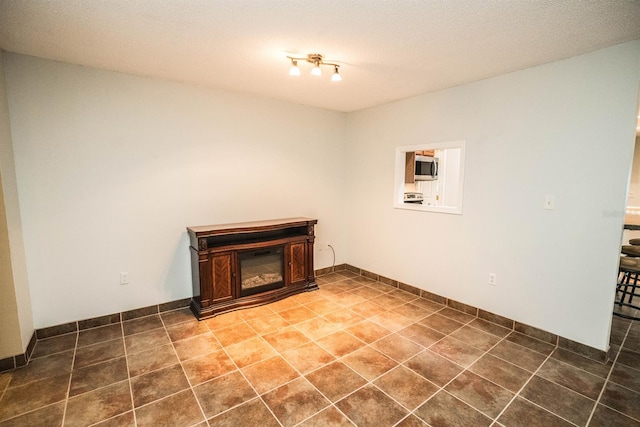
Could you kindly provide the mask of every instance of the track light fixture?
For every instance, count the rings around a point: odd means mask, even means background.
[[[322,71],[320,67],[324,65],[334,67],[334,73],[332,74],[331,81],[337,82],[342,80],[339,70],[340,65],[334,63],[324,62],[321,54],[308,54],[307,57],[295,57],[287,56],[291,61],[291,67],[289,71],[289,75],[294,76],[300,76],[301,74],[300,70],[298,67],[298,61],[305,61],[309,63],[314,64],[310,74],[314,76],[322,76]]]

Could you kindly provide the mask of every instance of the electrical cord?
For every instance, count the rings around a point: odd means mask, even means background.
[[[333,255],[333,259],[332,270],[335,266],[335,252],[334,248],[330,245],[326,245],[330,248],[331,248]]]

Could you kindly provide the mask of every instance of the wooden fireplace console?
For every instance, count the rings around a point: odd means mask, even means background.
[[[235,309],[259,305],[271,302],[302,292],[318,289],[315,279],[313,258],[314,226],[318,220],[300,217],[265,221],[207,226],[187,227],[190,241],[193,293],[190,307],[198,319],[202,319]],[[264,250],[282,255],[282,275],[277,275],[282,279],[277,288],[249,295],[244,291],[240,275],[241,259],[252,251]]]

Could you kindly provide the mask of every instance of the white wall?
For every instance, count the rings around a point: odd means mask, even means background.
[[[188,245],[185,226],[302,216],[318,218],[316,236],[319,241],[330,240],[337,251],[337,263],[345,262],[343,203],[345,114],[152,79],[142,78],[12,54],[5,54],[5,71],[28,270],[36,329],[187,297],[192,295]],[[332,265],[331,251],[316,251],[316,269]],[[129,272],[130,285],[119,286],[119,272]]]
[[[627,203],[628,207],[634,210],[640,210],[640,137],[636,137],[635,144],[635,148],[629,186],[629,191]]]
[[[350,114],[347,141],[348,220],[347,225],[348,263],[560,335],[603,350],[607,348],[628,179],[634,143],[640,72],[640,41],[585,55]],[[392,209],[395,146],[466,140],[466,173],[462,216]],[[545,195],[555,195],[556,209],[552,211],[542,209]],[[497,287],[487,286],[489,272],[497,274]]]
[[[9,115],[5,87],[3,68],[4,52],[0,50],[0,199],[0,284],[0,341],[0,359],[25,352],[34,329],[28,282],[19,203],[14,164]]]

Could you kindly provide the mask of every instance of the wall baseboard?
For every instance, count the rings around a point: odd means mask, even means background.
[[[413,286],[345,263],[342,269],[380,282],[392,287],[400,289],[404,291],[412,293],[421,297],[465,313],[473,315],[479,318],[536,339],[601,363],[606,363],[609,359],[610,350],[604,351],[585,345],[529,325],[524,324],[514,320],[441,296]],[[340,272],[337,268],[333,272]]]
[[[426,299],[462,312],[472,315],[489,322],[572,352],[598,362],[605,363],[609,360],[609,351],[603,351],[568,339],[532,326],[444,297],[396,280],[347,264],[342,264],[315,270],[316,277],[332,273],[346,271],[378,281],[384,284],[419,296]],[[29,363],[37,341],[65,334],[108,325],[150,315],[157,314],[190,306],[191,298],[186,298],[165,303],[112,314],[63,324],[35,330],[25,353],[0,360],[0,372],[8,371],[25,366]]]

